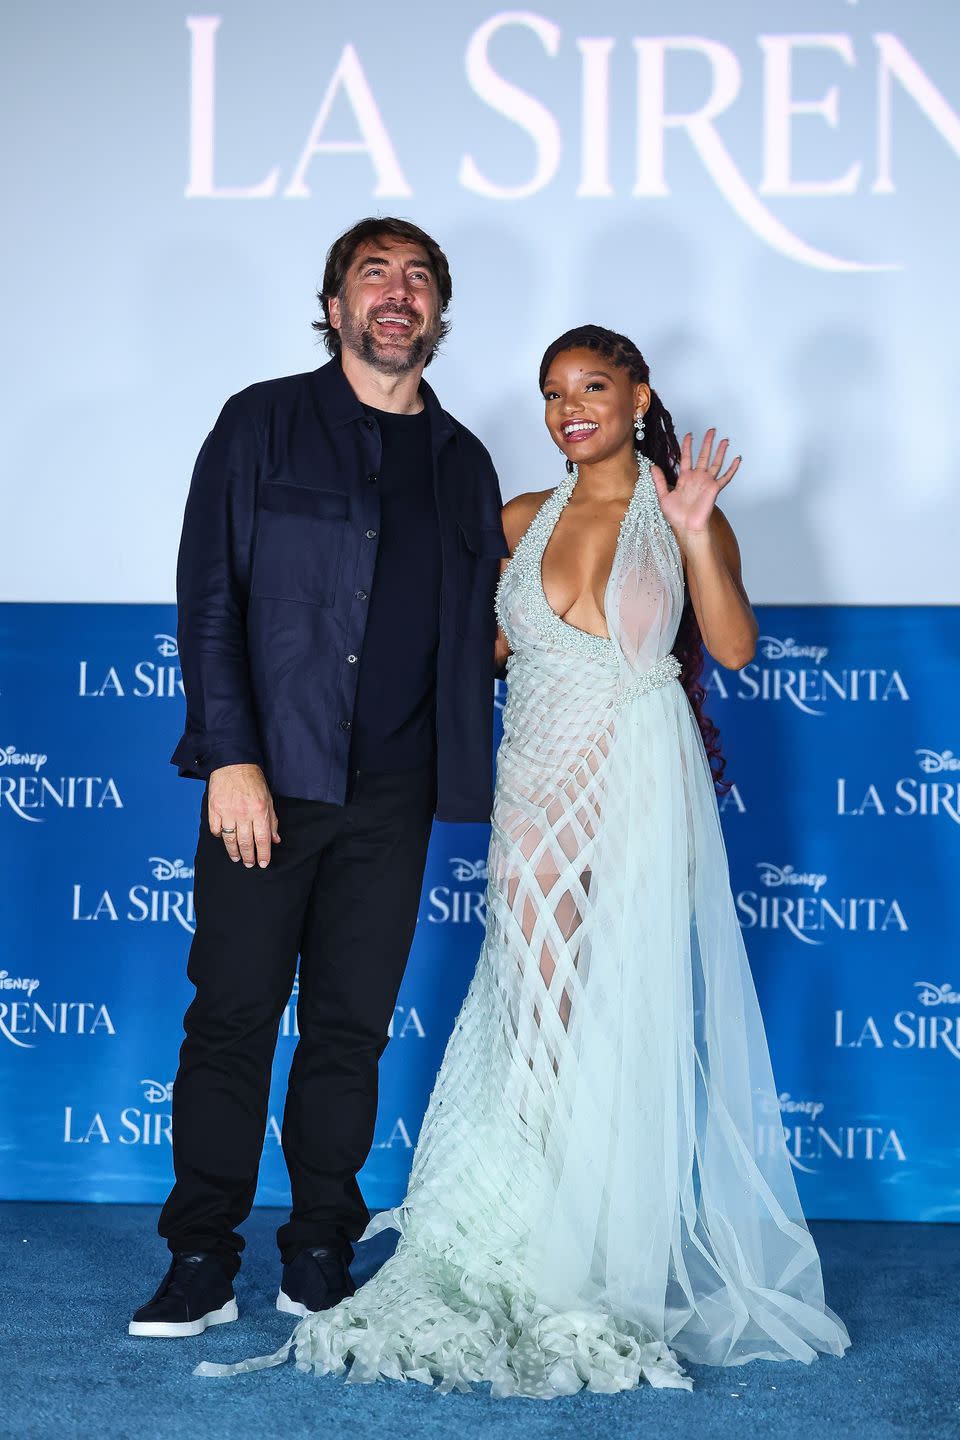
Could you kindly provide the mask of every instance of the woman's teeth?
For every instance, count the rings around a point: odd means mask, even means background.
[[[568,439],[575,438],[581,438],[594,431],[599,427],[595,422],[573,422],[562,427],[564,436]]]

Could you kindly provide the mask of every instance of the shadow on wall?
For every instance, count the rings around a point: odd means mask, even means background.
[[[884,372],[877,347],[868,337],[845,326],[824,329],[803,339],[786,360],[783,373],[785,393],[794,398],[789,432],[785,437],[781,473],[786,481],[783,492],[760,500],[756,488],[748,488],[738,500],[742,545],[750,557],[750,572],[757,590],[768,600],[783,603],[822,603],[850,591],[848,569],[853,565],[856,537],[841,533],[849,521],[849,490],[856,488],[866,509],[877,502],[870,483],[874,464],[868,457],[877,424],[876,400]],[[838,493],[838,484],[846,491],[847,504]]]
[[[460,225],[443,230],[443,243],[450,260],[454,284],[453,330],[443,352],[442,373],[425,372],[428,381],[436,386],[442,402],[478,435],[490,452],[498,473],[503,499],[558,483],[560,475],[551,470],[549,445],[545,444],[535,370],[541,354],[538,309],[545,284],[537,233],[493,224]],[[510,305],[504,308],[503,268],[510,266]]]

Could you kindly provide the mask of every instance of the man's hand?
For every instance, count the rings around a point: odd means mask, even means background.
[[[211,773],[208,783],[208,817],[211,834],[222,839],[232,861],[242,860],[247,869],[257,864],[264,869],[270,864],[272,844],[280,844],[277,818],[270,791],[261,768],[253,764],[236,764],[218,768]]]

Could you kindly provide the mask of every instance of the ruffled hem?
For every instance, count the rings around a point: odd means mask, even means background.
[[[480,1283],[460,1271],[452,1288],[450,1273],[428,1277],[420,1269],[407,1272],[398,1254],[350,1300],[301,1320],[286,1345],[272,1355],[252,1358],[233,1365],[200,1364],[192,1373],[203,1376],[235,1375],[283,1363],[293,1350],[297,1369],[321,1375],[345,1373],[350,1383],[372,1383],[381,1379],[412,1380],[435,1386],[441,1393],[468,1392],[473,1385],[489,1382],[493,1398],[524,1397],[544,1400],[571,1395],[584,1388],[604,1394],[633,1389],[645,1381],[655,1387],[692,1390],[692,1383],[667,1345],[634,1324],[597,1311],[577,1310],[555,1313],[506,1286]]]

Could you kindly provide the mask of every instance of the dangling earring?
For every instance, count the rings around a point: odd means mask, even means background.
[[[638,409],[635,418],[635,423],[636,449],[641,450],[645,431],[644,418],[643,410]]]
[[[565,462],[566,471],[570,475],[574,474],[575,467],[574,462],[568,457]]]

